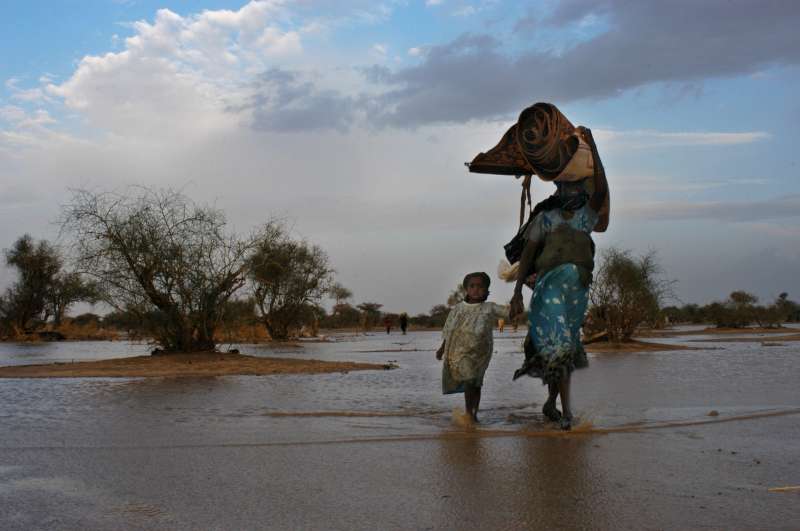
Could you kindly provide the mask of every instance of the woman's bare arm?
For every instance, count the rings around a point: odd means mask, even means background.
[[[519,261],[518,275],[509,311],[509,319],[512,320],[518,315],[524,312],[524,306],[522,302],[522,287],[525,283],[526,279],[530,274],[539,245],[540,240],[535,239],[533,240],[527,240]]]

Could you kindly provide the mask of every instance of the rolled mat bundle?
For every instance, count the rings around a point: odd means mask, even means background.
[[[520,176],[535,174],[545,181],[572,181],[590,178],[590,204],[599,214],[599,219],[594,229],[597,233],[605,231],[608,225],[610,210],[610,197],[605,172],[590,130],[584,127],[575,127],[554,105],[547,103],[537,103],[522,111],[517,122],[503,136],[498,144],[489,151],[480,153],[468,164],[469,172]]]

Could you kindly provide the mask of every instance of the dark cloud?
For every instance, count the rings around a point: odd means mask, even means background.
[[[298,73],[281,69],[271,69],[262,75],[255,84],[254,92],[247,105],[233,110],[246,110],[252,112],[252,127],[257,130],[284,132],[323,130],[331,130],[346,131],[354,120],[356,108],[354,99],[334,90],[322,90],[317,88],[313,82],[302,78]]]
[[[548,18],[537,23],[555,30],[573,28],[592,19],[600,22],[607,30],[560,53],[529,50],[513,56],[506,52],[495,38],[482,35],[465,35],[447,44],[431,47],[423,63],[380,77],[395,87],[377,99],[374,119],[383,125],[412,126],[434,122],[458,122],[507,115],[536,100],[546,100],[564,103],[576,100],[608,98],[629,89],[657,82],[689,83],[707,78],[739,76],[775,65],[792,65],[800,62],[797,29],[800,24],[800,10],[795,3],[782,0],[749,1],[737,0],[677,0],[668,2],[633,0],[563,0]],[[533,20],[527,15],[517,22],[522,29]]]
[[[430,47],[422,65],[401,70],[384,79],[396,87],[373,99],[370,117],[379,124],[407,127],[429,123],[453,121],[460,122],[475,118],[485,118],[496,114],[507,113],[531,88],[520,86],[514,62],[500,52],[501,44],[497,39],[484,35],[466,34],[447,44]],[[511,106],[506,103],[510,96],[516,101]]]

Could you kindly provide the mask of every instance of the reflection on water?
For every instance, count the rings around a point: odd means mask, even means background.
[[[497,335],[495,355],[486,376],[479,425],[475,428],[459,422],[453,411],[464,407],[461,395],[440,395],[440,364],[432,355],[440,338],[437,332],[418,332],[403,336],[381,334],[340,337],[324,342],[300,342],[298,346],[236,345],[244,354],[384,363],[394,360],[401,368],[391,371],[356,371],[345,374],[222,377],[216,378],[88,379],[0,380],[0,443],[7,448],[32,444],[86,446],[197,444],[264,444],[407,436],[432,436],[474,429],[488,436],[495,431],[536,433],[558,431],[539,412],[547,390],[534,379],[511,382],[511,376],[520,363],[522,333]],[[573,391],[578,420],[575,435],[656,423],[709,421],[708,412],[713,409],[721,413],[717,420],[766,412],[787,411],[800,407],[796,387],[799,342],[764,349],[759,343],[717,343],[708,349],[590,356],[590,368],[575,373]],[[120,342],[70,342],[26,345],[0,344],[0,364],[97,359],[145,354],[148,345]],[[663,338],[656,341],[675,344],[687,338]]]

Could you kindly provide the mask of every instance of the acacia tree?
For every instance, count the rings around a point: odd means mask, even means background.
[[[46,321],[47,294],[62,266],[62,260],[57,250],[45,240],[35,242],[31,235],[26,234],[16,240],[12,248],[5,250],[5,260],[7,265],[16,269],[18,278],[14,284],[8,288],[0,300],[0,318],[13,336],[29,331],[35,321]]]
[[[361,312],[361,326],[365,333],[377,325],[381,315],[380,310],[383,306],[382,304],[371,302],[364,302],[356,306]]]
[[[630,251],[610,248],[603,253],[601,262],[595,273],[595,277],[589,294],[592,307],[589,314],[593,330],[606,330],[610,341],[618,342],[630,340],[637,327],[646,322],[653,322],[659,317],[659,310],[665,299],[672,296],[672,286],[675,282],[663,279],[663,271],[657,260],[655,252],[651,251],[639,257],[633,257]]]
[[[334,282],[330,287],[329,292],[331,298],[335,301],[335,305],[339,305],[344,303],[353,296],[353,292],[338,282]]]
[[[100,288],[95,282],[86,282],[78,272],[62,272],[54,277],[46,297],[46,313],[52,316],[54,325],[59,326],[62,322],[65,314],[69,307],[77,302],[84,301],[93,304],[100,300]]]
[[[296,241],[283,234],[278,237],[263,241],[249,261],[249,274],[253,296],[259,311],[260,319],[273,339],[284,340],[304,324],[315,324],[319,317],[319,304],[330,291],[333,283],[333,271],[326,254],[321,248],[303,241]]]
[[[332,327],[358,326],[361,320],[361,313],[355,308],[347,302],[353,295],[352,291],[338,282],[334,282],[329,291],[329,297],[334,300],[334,304],[330,316],[327,317],[325,326]]]
[[[8,288],[0,298],[0,322],[12,336],[31,331],[36,325],[45,323],[50,317],[54,317],[54,324],[59,325],[67,309],[76,302],[85,301],[92,303],[96,301],[96,287],[83,279],[79,273],[63,271],[64,259],[59,249],[45,240],[37,242],[28,234],[19,238],[11,248],[5,251],[6,264],[17,271],[17,281]]]
[[[249,259],[260,245],[277,237],[283,229],[271,221],[244,238],[228,232],[224,214],[214,207],[197,205],[178,191],[138,187],[124,193],[98,193],[85,190],[73,191],[70,202],[63,208],[63,227],[74,234],[76,251],[81,269],[95,279],[103,292],[103,300],[113,307],[134,316],[166,352],[212,351],[216,345],[215,332],[225,317],[226,304],[245,283]]]

